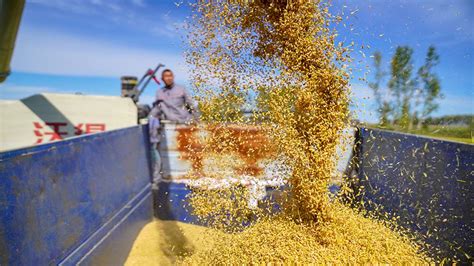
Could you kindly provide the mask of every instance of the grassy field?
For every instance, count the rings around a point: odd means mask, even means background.
[[[377,125],[369,125],[370,127],[381,128],[381,129],[397,131],[407,133],[419,135],[430,137],[437,139],[447,140],[452,141],[466,143],[470,144],[474,144],[474,140],[472,136],[472,129],[467,126],[450,126],[432,125],[428,126],[428,128],[408,130],[395,127],[397,126],[380,127]]]
[[[465,143],[472,144],[474,144],[474,140],[471,138],[461,138],[457,137],[441,136],[434,135],[434,136],[429,135],[425,135],[432,137],[436,139],[446,140]]]

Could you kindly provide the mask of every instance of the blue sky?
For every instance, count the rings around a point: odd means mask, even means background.
[[[27,0],[12,62],[12,74],[6,82],[0,85],[0,99],[19,99],[35,93],[46,92],[77,93],[107,95],[120,95],[120,75],[141,75],[144,71],[160,62],[175,70],[178,82],[187,85],[188,78],[183,56],[182,32],[180,28],[190,13],[187,3],[180,0],[171,1],[161,0]],[[374,106],[370,91],[364,83],[359,80],[367,71],[366,65],[370,63],[370,55],[376,50],[381,50],[386,68],[397,45],[410,45],[414,50],[414,61],[416,69],[422,63],[429,45],[436,45],[442,61],[435,71],[440,75],[444,97],[440,102],[440,108],[434,115],[455,114],[474,114],[474,64],[473,59],[474,37],[473,29],[474,19],[474,1],[466,0],[384,1],[380,0],[364,1],[348,1],[334,0],[334,9],[351,15],[345,21],[346,27],[339,25],[340,40],[353,41],[359,46],[370,47],[354,53],[352,88],[354,100],[359,106],[354,109],[362,120],[375,121]],[[157,85],[151,84],[141,100],[150,103]]]

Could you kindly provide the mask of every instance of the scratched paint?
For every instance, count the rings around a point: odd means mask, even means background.
[[[228,125],[208,125],[204,126],[182,125],[165,122],[162,131],[162,136],[160,146],[160,155],[163,161],[163,177],[170,179],[190,178],[216,176],[219,172],[227,175],[238,176],[243,175],[257,177],[262,177],[265,173],[265,161],[272,159],[275,154],[268,137],[265,134],[263,130],[256,126],[245,125],[245,126],[232,124]],[[226,169],[221,168],[228,165]]]

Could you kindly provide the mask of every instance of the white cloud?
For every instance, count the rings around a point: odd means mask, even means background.
[[[138,6],[140,7],[144,7],[145,5],[145,1],[143,0],[132,0],[132,2],[133,4]]]
[[[375,103],[372,90],[365,84],[361,83],[353,83],[351,86],[351,99],[353,103],[351,110],[354,117],[359,120],[364,122],[375,123],[378,121],[377,113],[376,112]]]
[[[474,114],[474,98],[472,94],[464,96],[450,95],[449,94],[439,101],[439,105],[440,107],[436,114],[437,115],[460,114]]]
[[[27,97],[36,94],[47,92],[60,92],[60,91],[52,88],[41,86],[24,86],[9,84],[2,84],[0,87],[0,99],[19,99]]]
[[[62,12],[70,13],[83,14],[97,14],[98,12],[97,6],[98,7],[102,5],[102,1],[98,0],[39,0],[27,0],[27,8],[29,4],[35,5],[39,5],[59,10]]]
[[[147,68],[153,68],[159,61],[175,71],[178,81],[184,81],[188,78],[184,62],[184,58],[178,54],[172,54],[155,50],[150,50],[131,47],[126,44],[107,41],[99,41],[95,39],[73,35],[62,32],[56,32],[40,29],[28,29],[20,31],[12,62],[12,70],[19,71],[47,74],[74,75],[85,76],[112,76],[117,77],[123,75],[134,75],[141,76]]]
[[[358,83],[355,83],[351,85],[351,91],[353,98],[358,99],[356,100],[367,99],[373,97],[373,93],[372,91],[367,85]]]
[[[111,23],[114,25],[125,29],[128,28],[133,31],[160,37],[178,37],[179,33],[176,29],[176,25],[180,25],[182,21],[177,21],[178,17],[167,17],[163,15],[158,15],[146,9],[147,5],[145,0],[28,0],[27,9],[30,5],[33,11],[34,6],[41,6],[47,8],[47,12],[40,10],[37,12],[45,12],[43,15],[47,16],[53,14],[62,15],[66,21],[68,16],[80,15],[80,19],[84,21],[94,21],[99,20],[104,23]],[[92,27],[98,27],[95,23]],[[152,25],[160,25],[156,27]]]

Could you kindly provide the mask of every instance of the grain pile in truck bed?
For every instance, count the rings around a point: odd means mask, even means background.
[[[183,259],[182,263],[189,265],[224,264],[242,265],[247,264],[283,263],[314,264],[370,264],[382,263],[387,264],[422,264],[427,262],[427,258],[417,253],[417,247],[404,237],[386,227],[383,223],[366,218],[347,207],[337,204],[333,204],[334,211],[338,213],[331,222],[323,224],[298,223],[287,216],[274,217],[270,219],[263,219],[245,231],[212,238],[216,235],[214,231],[207,234],[213,244],[197,251],[192,255]]]
[[[208,237],[204,232],[213,230],[201,226],[193,225],[175,221],[169,221],[155,220],[145,226],[141,231],[139,235],[136,239],[131,250],[125,265],[130,266],[137,265],[170,265],[175,264],[178,259],[188,254],[207,248],[213,245],[213,239]],[[219,236],[221,232],[214,232],[210,235]]]
[[[284,216],[261,220],[252,227],[242,232],[234,233],[225,233],[220,230],[173,221],[167,221],[155,220],[144,227],[135,241],[125,265],[171,265],[176,264],[193,265],[220,264],[240,264],[274,262],[287,263],[291,262],[308,264],[313,262],[324,263],[396,263],[423,264],[423,256],[417,255],[416,247],[411,244],[409,240],[392,231],[381,223],[364,217],[348,208],[338,204],[334,206],[339,213],[334,222],[323,225],[299,224]]]

